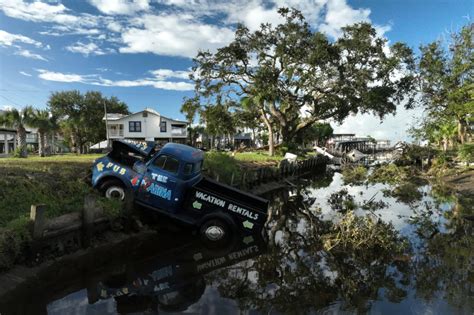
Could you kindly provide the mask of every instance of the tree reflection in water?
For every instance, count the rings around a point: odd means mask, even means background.
[[[314,199],[308,197],[311,186],[295,188],[293,192],[272,196],[273,203],[269,225],[269,253],[250,262],[219,271],[212,275],[213,284],[218,288],[222,296],[237,300],[240,309],[256,309],[263,312],[294,313],[310,313],[324,310],[336,304],[338,308],[359,313],[367,312],[375,301],[380,300],[399,303],[410,295],[428,301],[440,297],[459,310],[467,313],[474,308],[473,298],[474,292],[474,242],[472,222],[466,221],[460,211],[468,211],[457,202],[448,211],[438,210],[443,220],[432,214],[434,209],[443,209],[439,203],[421,202],[414,206],[413,213],[407,223],[412,224],[416,232],[408,238],[401,235],[392,224],[384,222],[371,212],[356,216],[354,210],[339,215],[336,220],[328,221],[323,220],[320,211],[313,206]]]

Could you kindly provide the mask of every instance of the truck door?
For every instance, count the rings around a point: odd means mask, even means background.
[[[178,175],[180,164],[178,159],[170,155],[162,154],[151,161],[147,168],[147,171],[143,182],[143,186],[140,190],[139,196],[140,200],[150,205],[150,206],[158,208],[174,213],[181,201],[179,191],[180,186]]]

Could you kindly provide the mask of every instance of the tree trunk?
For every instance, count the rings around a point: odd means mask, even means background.
[[[465,119],[463,118],[458,118],[458,139],[461,144],[464,144],[466,140],[466,136],[467,124]]]
[[[270,156],[274,156],[274,141],[273,128],[270,122],[263,109],[261,109],[261,115],[264,122],[267,127],[268,133],[268,142],[269,150],[268,152]]]
[[[25,158],[26,158],[28,154],[27,150],[26,141],[26,131],[24,127],[22,126],[17,129],[18,137],[18,147],[20,151],[20,157]]]
[[[45,155],[45,133],[42,131],[38,130],[38,152],[40,157],[44,157]]]

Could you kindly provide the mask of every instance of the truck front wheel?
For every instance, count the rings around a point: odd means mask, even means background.
[[[119,180],[115,180],[111,179],[106,181],[102,184],[100,189],[106,198],[111,199],[116,199],[122,201],[124,201],[126,196],[126,192],[124,186]]]
[[[200,235],[203,240],[208,244],[213,246],[217,246],[217,247],[225,245],[231,240],[232,236],[232,230],[229,224],[223,220],[214,218],[203,223],[200,228]]]

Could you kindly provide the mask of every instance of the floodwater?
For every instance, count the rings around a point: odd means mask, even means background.
[[[176,226],[173,231],[164,231],[100,252],[90,253],[75,260],[59,264],[27,286],[22,287],[0,303],[0,314],[167,314],[172,313],[207,314],[474,314],[474,234],[473,223],[462,215],[473,205],[462,205],[456,196],[443,193],[442,188],[425,185],[419,186],[415,197],[402,201],[386,193],[394,187],[385,184],[363,185],[345,185],[339,172],[327,172],[325,175],[295,183],[291,190],[267,196],[271,200],[272,218],[265,241],[257,235],[238,237],[227,249],[211,250]]]

